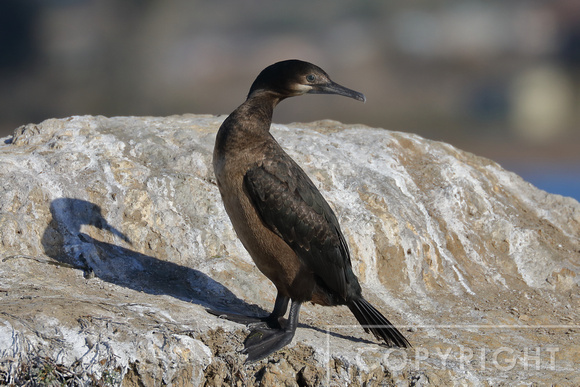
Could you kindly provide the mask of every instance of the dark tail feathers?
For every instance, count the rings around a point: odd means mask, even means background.
[[[384,340],[387,344],[391,344],[400,347],[411,347],[411,344],[407,340],[382,314],[363,298],[351,301],[348,305],[349,308],[366,332],[372,332],[377,339]]]

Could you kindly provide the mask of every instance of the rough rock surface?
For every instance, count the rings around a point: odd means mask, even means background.
[[[255,267],[235,235],[222,206],[211,167],[214,136],[224,117],[190,115],[163,118],[143,117],[74,117],[21,127],[0,145],[0,384],[36,380],[64,380],[68,383],[135,386],[242,385],[510,385],[531,384],[580,385],[580,204],[573,199],[544,193],[491,161],[415,135],[327,121],[273,127],[273,135],[306,170],[334,208],[353,252],[354,266],[368,299],[402,330],[414,347],[408,350],[388,349],[363,332],[347,309],[304,305],[294,343],[268,359],[248,366],[239,352],[247,328],[206,314],[207,307],[249,314],[269,312],[275,297],[275,289]]]

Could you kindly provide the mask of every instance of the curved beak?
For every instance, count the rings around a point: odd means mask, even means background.
[[[332,81],[327,82],[329,83],[323,84],[315,85],[306,93],[315,94],[335,94],[355,99],[364,102],[366,101],[366,97],[361,93],[345,87],[336,83]]]

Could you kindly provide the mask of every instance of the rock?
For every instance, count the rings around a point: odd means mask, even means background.
[[[328,121],[274,127],[272,133],[311,176],[335,210],[352,251],[354,269],[362,283],[366,297],[402,330],[414,347],[407,350],[386,348],[364,333],[345,307],[303,306],[299,328],[292,344],[266,360],[246,366],[240,350],[248,329],[205,313],[206,307],[248,314],[267,313],[274,303],[275,289],[256,268],[236,237],[222,206],[211,165],[214,136],[224,117],[189,115],[172,117],[74,117],[21,127],[0,146],[2,188],[0,195],[0,384],[54,379],[55,383],[146,385],[400,385],[579,384],[580,345],[579,341],[580,204],[572,199],[543,192],[489,160],[414,135]]]

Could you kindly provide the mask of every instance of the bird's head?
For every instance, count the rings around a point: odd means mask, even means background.
[[[301,95],[308,93],[313,94],[336,94],[355,99],[363,102],[367,101],[365,97],[362,93],[347,88],[338,84],[331,80],[327,73],[319,67],[308,62],[297,60],[285,60],[271,65],[264,69],[258,76],[252,85],[247,98],[251,97],[253,93],[260,91],[267,91],[275,94],[281,99]]]

